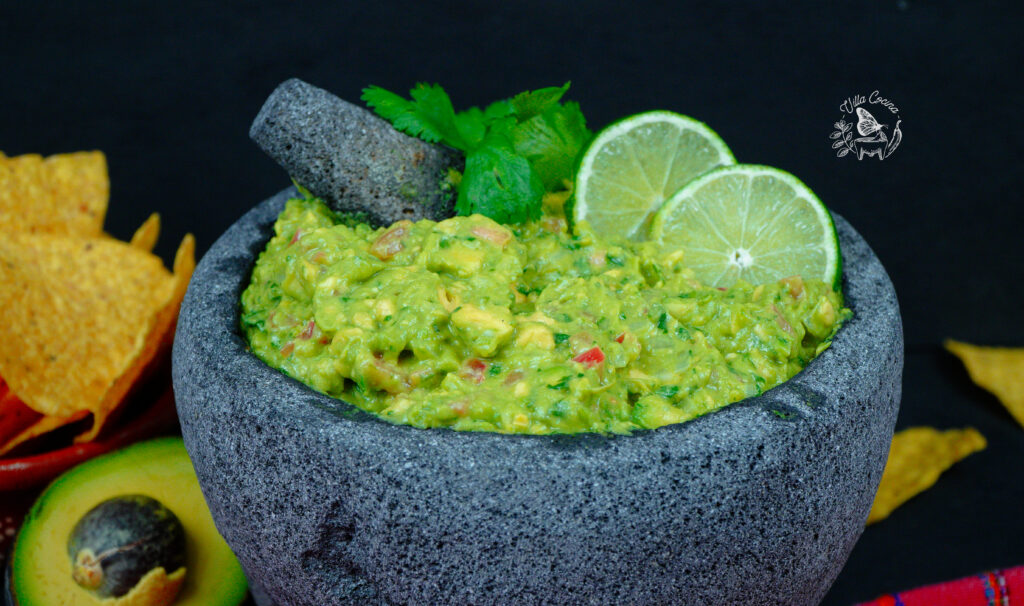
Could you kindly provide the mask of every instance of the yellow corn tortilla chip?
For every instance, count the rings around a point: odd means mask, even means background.
[[[130,240],[130,244],[135,247],[148,252],[152,251],[158,239],[161,225],[160,220],[160,215],[157,213],[152,213],[148,219],[137,229]]]
[[[971,378],[976,384],[994,394],[1003,404],[1023,428],[1024,426],[1024,348],[984,347],[947,339],[945,343],[946,349],[958,357],[964,364]]]
[[[153,317],[151,325],[142,346],[136,353],[123,373],[119,376],[98,407],[93,410],[94,422],[90,430],[76,437],[75,442],[89,442],[96,437],[112,411],[116,408],[150,363],[160,351],[170,346],[173,340],[179,309],[195,266],[195,240],[191,234],[187,234],[180,244],[175,257],[173,273],[172,288],[169,296]]]
[[[188,234],[178,249],[173,274],[167,271],[158,257],[124,242],[106,238],[72,238],[49,235],[8,234],[0,242],[0,374],[26,406],[48,416],[0,447],[0,454],[38,434],[80,418],[85,410],[94,416],[93,426],[76,441],[91,441],[151,360],[170,342],[178,309],[194,267],[194,239]]]
[[[986,439],[975,428],[955,429],[940,431],[931,427],[912,427],[896,433],[891,444],[889,456],[876,496],[866,523],[871,524],[887,518],[893,510],[914,496],[932,486],[944,471],[963,458],[986,447]]]
[[[8,158],[0,152],[0,232],[16,232],[61,234],[83,237],[95,237],[101,235],[109,197],[109,180],[105,156],[99,151],[53,155],[46,158],[33,154]]]

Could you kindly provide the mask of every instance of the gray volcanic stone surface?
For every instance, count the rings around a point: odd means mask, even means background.
[[[389,224],[401,219],[417,220],[424,218],[439,220],[451,216],[456,190],[447,180],[449,168],[461,170],[464,160],[459,152],[405,135],[366,109],[344,101],[327,91],[294,78],[279,85],[270,95],[251,126],[250,137],[298,182],[338,211],[362,211],[376,224]]]
[[[792,380],[772,390],[687,423],[624,436],[516,436],[394,426],[312,390],[270,368],[249,353],[238,329],[238,298],[289,191],[269,199],[244,216],[217,241],[198,266],[182,308],[173,355],[175,389],[184,438],[215,521],[248,573],[279,606],[353,604],[814,604],[820,600],[840,570],[862,530],[887,454],[900,399],[903,341],[897,301],[889,279],[869,247],[843,219],[835,217],[845,262],[845,294],[855,316],[837,335],[831,347]]]

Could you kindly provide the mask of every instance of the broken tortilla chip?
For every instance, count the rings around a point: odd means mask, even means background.
[[[7,157],[0,153],[0,232],[46,233],[84,237],[97,237],[101,235],[109,197],[109,181],[106,160],[102,152],[95,151],[53,155],[46,158],[35,154]]]
[[[149,363],[170,342],[179,306],[195,265],[193,236],[187,235],[179,247],[172,274],[157,256],[130,244],[104,237],[86,238],[9,233],[0,243],[0,375],[23,403],[45,417],[0,445],[0,455],[26,440],[92,414],[94,424],[75,441],[91,441]]]
[[[958,357],[964,364],[972,380],[978,385],[995,395],[1023,428],[1024,426],[1024,348],[988,347],[969,344],[948,339],[945,343],[946,349]]]
[[[933,485],[944,471],[965,457],[986,447],[986,439],[975,428],[955,429],[940,431],[931,427],[912,427],[896,433],[891,444],[889,456],[876,496],[867,520],[868,525],[886,518],[900,505]]]
[[[148,219],[137,229],[130,240],[130,244],[135,247],[148,252],[152,251],[158,239],[161,225],[160,222],[160,215],[157,213],[152,213]]]

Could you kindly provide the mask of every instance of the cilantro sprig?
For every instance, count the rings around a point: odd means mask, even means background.
[[[460,215],[479,213],[503,223],[515,223],[540,218],[543,193],[562,189],[566,180],[572,180],[576,158],[592,137],[578,103],[561,101],[570,84],[523,92],[511,98],[494,102],[482,109],[475,107],[456,112],[448,95],[441,86],[419,83],[410,91],[410,100],[374,85],[363,90],[362,98],[377,114],[391,122],[398,130],[432,143],[440,143],[462,151],[466,157],[465,170],[459,181],[455,210]]]

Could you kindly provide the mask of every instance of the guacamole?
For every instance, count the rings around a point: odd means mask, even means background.
[[[828,345],[833,334],[850,313],[830,285],[793,277],[757,286],[741,283],[723,290],[699,284],[678,252],[659,250],[655,243],[599,241],[583,223],[571,235],[560,216],[549,216],[537,222],[506,226],[480,215],[397,223],[380,230],[336,216],[318,199],[290,199],[275,225],[275,234],[256,263],[250,284],[241,297],[241,325],[253,352],[265,362],[321,392],[345,400],[388,421],[416,426],[531,434],[591,432],[622,433],[685,421],[764,391],[792,377]]]

